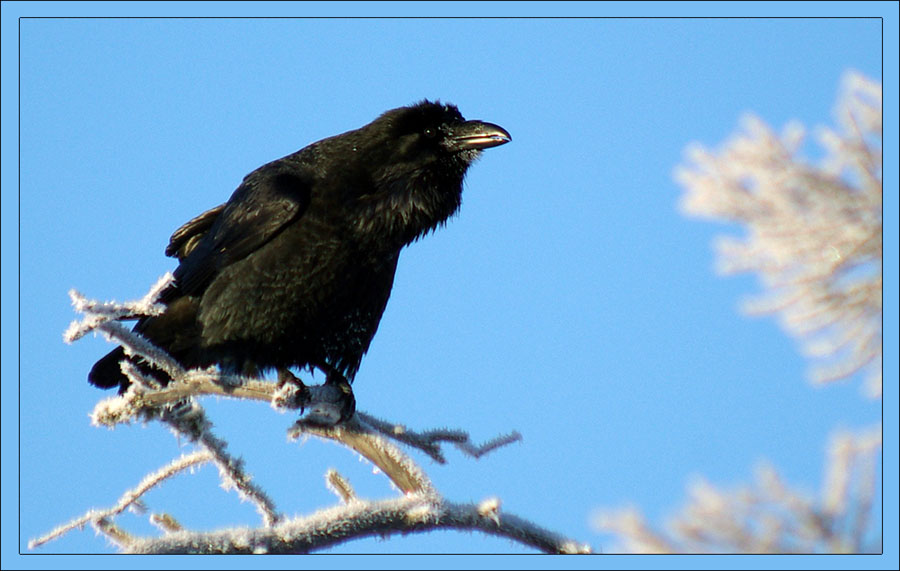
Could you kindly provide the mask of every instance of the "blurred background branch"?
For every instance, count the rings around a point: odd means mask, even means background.
[[[799,155],[805,131],[798,123],[788,125],[779,136],[760,119],[749,115],[743,121],[743,129],[716,153],[695,144],[687,149],[688,163],[676,169],[675,177],[685,190],[679,206],[686,215],[729,222],[740,226],[743,235],[722,237],[715,243],[721,273],[755,272],[765,291],[745,304],[747,313],[776,313],[787,332],[799,340],[804,353],[816,360],[811,379],[821,384],[865,373],[866,395],[879,400],[882,388],[882,85],[852,71],[845,75],[836,112],[838,129],[820,128],[818,139],[825,153],[818,165],[810,164]],[[882,552],[881,524],[872,518],[882,440],[880,426],[858,432],[840,431],[830,442],[821,495],[817,498],[788,486],[775,467],[765,464],[758,469],[754,483],[723,491],[701,478],[689,487],[687,505],[661,530],[652,526],[638,508],[601,512],[594,521],[597,528],[615,535],[618,543],[611,550],[635,553],[875,553]]]
[[[789,124],[780,136],[759,119],[748,115],[743,122],[743,129],[717,153],[693,144],[688,150],[688,162],[676,170],[675,177],[685,190],[680,207],[686,215],[728,221],[743,227],[743,237],[721,237],[716,244],[719,270],[724,273],[755,272],[766,291],[743,306],[750,313],[776,313],[786,330],[801,342],[804,353],[817,360],[811,376],[819,384],[845,378],[865,369],[867,393],[876,398],[881,395],[882,295],[882,85],[851,71],[845,75],[836,114],[839,129],[820,128],[818,139],[825,153],[818,165],[810,164],[798,155],[805,134],[802,125]]]

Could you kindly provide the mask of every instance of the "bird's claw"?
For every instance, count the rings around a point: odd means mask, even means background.
[[[277,390],[273,399],[273,406],[279,408],[299,409],[302,414],[306,406],[310,403],[312,396],[309,388],[297,377],[289,369],[278,369],[278,375]]]
[[[305,417],[299,422],[323,426],[334,426],[343,423],[352,418],[355,413],[355,398],[349,382],[342,375],[335,373],[330,373],[324,385],[310,388],[310,396],[313,403]]]

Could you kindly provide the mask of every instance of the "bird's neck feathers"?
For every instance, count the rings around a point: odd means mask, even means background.
[[[460,208],[465,165],[461,165],[449,174],[446,170],[442,177],[437,169],[424,169],[412,177],[408,176],[397,180],[383,180],[378,184],[379,190],[376,194],[362,197],[359,202],[361,208],[356,221],[356,228],[362,236],[380,236],[386,245],[398,249],[420,238],[446,222]]]

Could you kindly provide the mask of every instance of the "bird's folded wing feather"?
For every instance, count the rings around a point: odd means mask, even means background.
[[[298,219],[308,207],[310,199],[310,186],[303,176],[285,172],[248,176],[228,202],[199,215],[178,229],[171,238],[166,254],[179,256],[181,263],[174,273],[180,295],[190,295],[204,290],[221,269],[244,258],[267,243],[288,225]]]

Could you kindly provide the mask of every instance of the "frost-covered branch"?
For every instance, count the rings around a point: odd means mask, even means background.
[[[685,190],[680,206],[686,214],[736,223],[744,228],[744,236],[718,239],[718,267],[723,273],[756,272],[767,292],[744,306],[749,313],[778,313],[785,329],[800,340],[805,353],[819,362],[812,374],[814,380],[822,383],[851,376],[862,369],[868,371],[867,391],[874,397],[881,395],[882,235],[882,86],[856,73],[848,73],[843,80],[843,94],[836,108],[839,130],[821,128],[818,139],[826,154],[818,165],[810,164],[799,156],[805,130],[798,124],[790,124],[779,137],[758,118],[746,117],[743,131],[715,153],[696,145],[689,147],[687,164],[676,170],[675,177]]]
[[[375,536],[384,537],[399,534],[420,533],[437,530],[476,530],[492,535],[508,538],[546,553],[590,553],[589,546],[571,541],[519,517],[500,512],[497,500],[489,500],[480,504],[458,504],[427,494],[413,494],[402,497],[372,502],[352,502],[317,512],[310,516],[288,520],[272,528],[238,528],[210,533],[188,532],[172,533],[159,538],[135,541],[128,545],[126,553],[182,554],[294,554],[318,551],[352,540]]]
[[[157,296],[172,280],[166,275],[142,300],[122,304],[97,302],[70,291],[74,306],[86,316],[71,325],[64,337],[69,343],[92,331],[99,331],[126,348],[127,353],[165,371],[171,380],[164,386],[129,360],[123,360],[120,367],[131,382],[126,393],[99,402],[92,414],[93,424],[113,428],[121,423],[159,421],[169,425],[175,433],[202,448],[191,457],[193,461],[181,460],[145,480],[155,485],[185,467],[202,461],[216,464],[225,489],[235,489],[241,497],[254,503],[263,518],[263,526],[252,529],[224,529],[204,534],[185,529],[169,514],[151,514],[151,521],[166,533],[160,538],[137,537],[116,525],[114,517],[137,500],[150,486],[143,483],[123,498],[116,507],[101,511],[94,510],[30,544],[35,547],[89,522],[127,553],[308,553],[356,538],[443,529],[476,530],[505,537],[550,553],[586,553],[591,548],[564,538],[512,514],[500,514],[498,498],[475,504],[456,504],[443,499],[419,465],[400,446],[421,450],[440,463],[446,462],[440,445],[450,442],[473,459],[522,438],[516,431],[476,446],[464,431],[443,429],[415,432],[400,424],[384,421],[362,412],[338,425],[323,423],[325,415],[308,414],[295,423],[289,433],[294,438],[307,435],[328,439],[354,450],[377,466],[404,495],[398,498],[374,501],[358,499],[349,481],[332,469],[326,473],[326,485],[340,498],[341,504],[303,518],[287,519],[277,512],[273,501],[250,478],[241,459],[227,452],[227,443],[216,436],[197,397],[208,395],[269,402],[276,409],[326,410],[337,399],[330,385],[307,387],[298,382],[286,382],[293,374],[283,370],[277,382],[220,373],[216,368],[185,370],[174,358],[119,322],[158,313]]]
[[[719,490],[704,479],[697,480],[689,489],[689,502],[669,523],[664,530],[654,529],[637,509],[632,508],[600,514],[595,521],[599,529],[616,534],[621,543],[612,550],[633,553],[868,553],[881,551],[881,536],[874,536],[870,521],[876,490],[876,469],[881,450],[881,426],[859,434],[841,433],[832,438],[823,489],[818,498],[788,486],[774,467],[767,465],[759,467],[754,484],[731,490]]]
[[[90,300],[75,290],[70,290],[69,294],[75,310],[86,315],[82,321],[74,321],[64,333],[64,341],[68,343],[74,342],[106,322],[125,319],[136,319],[143,316],[158,315],[164,311],[164,306],[158,303],[158,299],[161,294],[174,280],[174,275],[170,271],[160,278],[140,300],[122,303],[114,302],[102,302],[95,300]]]
[[[197,443],[205,449],[219,470],[223,488],[236,490],[240,497],[253,503],[262,517],[265,526],[272,526],[283,517],[278,513],[274,503],[261,488],[254,483],[251,476],[245,471],[243,460],[233,456],[226,451],[227,443],[214,435],[211,430],[212,425],[206,418],[205,412],[199,404],[189,400],[178,406],[164,408],[160,419],[170,426],[176,433]]]
[[[470,436],[464,431],[452,429],[437,429],[421,432],[413,431],[402,425],[387,422],[364,413],[359,413],[359,417],[362,422],[381,433],[393,439],[423,451],[436,461],[442,464],[446,462],[440,447],[441,442],[450,442],[465,454],[476,459],[498,448],[521,440],[521,435],[515,431],[509,434],[496,437],[480,445],[473,445],[470,440]]]
[[[284,396],[286,387],[275,382],[224,374],[212,369],[187,371],[175,382],[161,388],[149,386],[154,381],[126,362],[122,368],[133,382],[128,391],[122,395],[103,400],[93,409],[92,418],[95,424],[111,427],[136,420],[145,420],[166,406],[178,404],[191,397],[209,395],[270,402],[276,409],[293,408],[291,396]],[[341,426],[344,430],[329,430],[329,426],[310,422],[299,422],[295,428],[294,437],[303,431],[338,440],[349,446],[347,429],[364,430],[375,433],[422,451],[441,464],[446,462],[441,446],[445,442],[451,443],[465,454],[476,459],[500,447],[521,440],[521,435],[517,432],[499,436],[479,445],[473,444],[468,433],[457,429],[437,429],[420,432],[413,431],[403,425],[382,420],[358,410],[353,419]],[[304,404],[310,406],[330,401],[329,386],[316,387],[309,387],[310,398]]]

